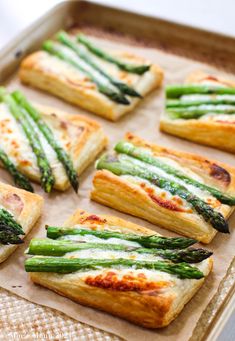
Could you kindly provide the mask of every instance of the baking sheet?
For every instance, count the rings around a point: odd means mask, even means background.
[[[89,196],[92,185],[92,178],[94,174],[94,164],[87,171],[80,177],[81,185],[78,196],[70,190],[65,193],[56,192],[50,195],[45,195],[39,187],[35,186],[36,192],[43,195],[45,199],[45,206],[43,216],[27,238],[25,244],[19,247],[17,251],[4,263],[0,267],[0,286],[35,303],[54,308],[82,322],[115,334],[127,340],[147,340],[151,338],[155,340],[182,340],[188,340],[191,336],[197,322],[213,296],[217,293],[219,284],[224,277],[234,255],[235,234],[226,235],[218,234],[208,248],[215,251],[215,263],[214,270],[198,293],[185,308],[178,318],[165,329],[153,331],[141,328],[123,320],[90,308],[84,307],[48,290],[32,284],[24,270],[23,264],[25,257],[23,253],[30,239],[34,237],[45,237],[44,223],[60,225],[78,207],[97,214],[102,213],[113,214],[132,221],[156,231],[166,236],[175,235],[142,220],[121,213],[90,201]],[[134,112],[128,114],[116,123],[109,122],[99,117],[85,112],[49,95],[20,85],[18,79],[14,78],[9,83],[10,89],[21,88],[30,99],[41,104],[54,106],[73,114],[82,113],[100,122],[104,128],[110,140],[110,147],[121,138],[126,131],[131,131],[152,142],[190,152],[196,152],[205,156],[234,165],[234,156],[218,150],[194,144],[159,132],[158,123],[163,106],[163,90],[157,91],[146,97]],[[207,66],[153,49],[130,46],[121,46],[125,50],[134,52],[148,58],[153,62],[158,64],[165,70],[165,82],[169,83],[182,82],[185,76],[189,73],[200,68],[206,71],[219,72]],[[0,176],[3,181],[9,181],[8,175],[1,169]],[[117,47],[117,43],[103,41],[105,47]],[[231,217],[230,226],[232,231],[235,224],[235,217]]]
[[[36,340],[71,341],[75,340],[96,341],[121,341],[119,337],[75,320],[58,311],[32,303],[4,289],[0,288],[0,341],[13,340],[18,340],[29,341]]]

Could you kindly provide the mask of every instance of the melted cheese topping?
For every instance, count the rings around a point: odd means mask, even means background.
[[[198,120],[209,121],[215,121],[222,122],[235,123],[235,114],[213,114],[213,112],[208,114],[201,116],[203,117],[198,118]],[[223,87],[228,87],[229,85],[219,82],[219,80],[212,80],[205,78],[200,81],[199,84],[206,85],[211,85]],[[234,99],[235,96],[233,95],[220,95],[220,97],[222,97],[226,99]],[[200,95],[191,95],[190,98],[193,99],[199,99]],[[202,95],[202,98],[205,98],[205,95]],[[208,98],[210,98],[210,95],[208,95]],[[185,96],[182,96],[182,100],[184,97]]]
[[[28,174],[36,178],[40,177],[40,172],[37,164],[37,160],[34,154],[27,138],[22,128],[10,112],[7,106],[1,102],[0,107],[1,116],[0,119],[0,145],[10,158],[19,168],[24,170]],[[63,165],[58,160],[57,155],[38,128],[34,121],[29,117],[31,123],[38,135],[42,146],[52,169],[56,182],[64,182],[68,180]],[[67,127],[66,132],[62,129],[53,129],[56,121],[57,125],[61,124],[63,122],[50,116],[46,115],[43,118],[53,131],[54,135],[57,140],[65,150],[71,149],[71,140],[68,139],[68,133],[72,136],[78,136],[78,131],[79,127],[66,123]]]
[[[201,117],[200,120],[205,121],[211,121],[225,123],[235,123],[235,114],[208,114]]]
[[[207,101],[214,99],[214,97],[225,100],[235,100],[235,95],[223,94],[225,95],[208,94],[209,95],[197,94],[194,94],[190,95],[184,95],[180,97],[180,100],[188,102],[188,101],[192,102],[191,101],[209,100]]]
[[[78,271],[71,274],[65,275],[74,278],[86,279],[87,275],[92,276],[103,275],[108,272],[111,271],[118,275],[119,279],[123,279],[124,276],[132,274],[136,277],[141,274],[145,274],[146,280],[155,282],[164,281],[171,282],[176,285],[185,286],[191,285],[191,281],[196,281],[198,280],[186,279],[180,279],[175,275],[169,274],[165,272],[157,270],[141,269],[137,269],[136,270],[134,266],[130,268],[101,268],[96,270]],[[133,252],[129,253],[125,252],[113,251],[93,250],[92,249],[75,252],[67,253],[65,257],[68,258],[83,258],[102,259],[118,259],[118,258],[135,260],[144,261],[164,261],[162,258],[155,256],[147,254],[138,254]],[[208,274],[208,260],[205,260],[200,263],[194,264],[190,264],[196,267],[206,275]]]
[[[54,74],[58,77],[70,82],[71,84],[84,87],[88,91],[94,91],[101,96],[103,96],[97,89],[95,83],[91,81],[87,75],[74,66],[60,59],[45,52],[41,56],[37,62],[39,68]],[[126,72],[121,70],[115,65],[101,59],[86,51],[90,58],[103,70],[117,80],[119,80],[135,88],[135,90],[144,95],[150,84],[154,83],[156,76],[150,70],[141,75]],[[116,89],[105,77],[85,63],[84,61],[77,57],[76,53],[65,47],[63,47],[69,54],[71,58],[76,60],[82,67],[96,76],[98,80],[106,84],[111,88]],[[123,56],[123,52],[117,55],[119,59],[126,62],[130,62],[129,58]],[[147,64],[141,58],[135,57],[134,64]],[[132,97],[127,96],[130,102],[133,103],[137,99]],[[105,96],[105,98],[113,103],[112,100]],[[79,44],[82,50],[84,47]]]
[[[213,207],[217,207],[219,203],[217,199],[213,197],[210,193],[190,184],[187,184],[182,180],[178,178],[173,175],[167,173],[163,170],[155,166],[148,164],[136,159],[132,158],[132,162],[137,165],[144,167],[146,169],[155,173],[160,177],[176,183],[184,187],[189,191],[197,196],[201,199],[209,204]],[[124,176],[120,176],[133,183],[139,184],[144,183],[148,184],[148,188],[149,187],[153,189],[156,196],[162,196],[163,192],[166,199],[171,201],[177,196],[172,194],[164,189],[160,189],[160,188],[150,183],[149,181],[140,179],[140,178],[127,175]],[[186,175],[185,169],[176,162],[168,158],[164,157],[164,158],[158,158],[160,159],[165,161],[163,162],[174,167],[181,171]],[[198,175],[193,172],[189,170],[189,174],[187,175],[203,183],[203,181]],[[190,207],[186,200],[181,199],[182,206],[186,208]]]
[[[107,250],[91,249],[87,249],[89,250],[81,250],[67,253],[65,256],[67,258],[82,258],[103,259],[120,259],[118,258],[133,260],[151,261],[155,261],[162,260],[162,258],[151,254],[142,254],[135,252],[130,252]],[[123,245],[122,241],[118,244]]]
[[[158,270],[136,269],[134,266],[131,268],[101,268],[96,270],[78,271],[70,274],[62,275],[72,279],[81,279],[85,281],[88,277],[105,276],[111,271],[112,273],[116,275],[119,280],[125,280],[126,276],[133,276],[136,278],[140,277],[144,275],[147,281],[152,281],[157,283],[162,281],[171,282],[170,290],[175,290],[174,287],[178,285],[186,290],[190,289],[191,283],[197,280],[185,279],[179,279],[176,275],[172,275]],[[164,261],[161,257],[150,254],[140,254],[133,251],[129,252],[105,250],[93,249],[69,252],[63,257],[70,258],[75,258],[110,259],[116,259],[120,258],[133,260],[152,261]],[[92,235],[78,236],[80,235],[66,235],[57,239],[85,242],[108,244],[113,244],[137,247],[144,247],[136,242],[128,241],[116,238],[103,239]],[[124,228],[119,226],[113,226],[107,224],[103,225],[92,225],[92,230],[95,226],[96,231],[102,231],[104,230],[116,232],[124,232]],[[195,266],[206,275],[209,273],[208,264],[208,260],[204,260],[203,262],[191,265]],[[89,225],[78,225],[80,224],[72,226],[75,228],[80,228],[90,230]],[[61,276],[58,273],[57,276]]]
[[[81,242],[98,243],[109,244],[124,245],[134,247],[141,247],[141,245],[139,243],[131,241],[124,240],[117,238],[113,238],[103,239],[93,235],[83,235],[85,236],[77,235],[66,235],[57,239],[60,240],[67,240]],[[82,226],[77,227],[79,228],[86,228],[83,224]],[[115,232],[119,232],[116,229],[115,227]],[[110,230],[108,231],[112,231],[114,230]],[[89,229],[89,228],[86,229],[90,230]]]
[[[158,156],[157,157],[155,156],[159,161],[161,161],[175,169],[180,171],[180,172],[186,176],[187,176],[199,182],[204,183],[204,179],[200,176],[188,168],[186,168],[182,166],[176,161],[168,157]]]
[[[132,183],[139,186],[148,193],[151,193],[152,198],[153,197],[160,198],[165,201],[170,201],[174,205],[180,209],[178,210],[183,210],[185,209],[188,213],[192,213],[191,207],[186,200],[183,199],[176,195],[173,195],[169,192],[154,185],[147,180],[142,179],[138,177],[134,176],[126,175],[124,175],[120,177]]]
[[[129,275],[133,278],[143,278],[147,281],[158,283],[162,281],[169,282],[169,286],[165,289],[174,291],[179,286],[181,291],[186,290],[184,291],[190,290],[192,283],[198,280],[184,279],[180,279],[176,276],[157,270],[137,269],[133,268],[101,268],[96,270],[78,271],[67,275],[53,274],[57,277],[64,276],[72,280],[76,279],[86,281],[89,277],[92,282],[92,277],[101,276],[101,281],[103,276],[108,276],[111,271],[116,276],[116,280],[124,281],[125,282]],[[117,259],[119,258],[135,260],[152,261],[165,260],[160,257],[149,254],[140,254],[134,251],[128,252],[92,249],[70,252],[69,252],[63,257],[70,258],[74,258],[110,259]],[[143,247],[140,243],[115,238],[103,239],[89,234],[84,236],[76,235],[65,235],[57,240],[65,240],[95,243],[125,245],[135,247]],[[80,228],[89,231],[90,229],[98,231],[109,231],[125,233],[133,233],[133,231],[122,226],[110,225],[106,223],[101,225],[94,224],[90,227],[88,222],[88,225],[78,224],[73,226],[73,228]],[[204,260],[203,262],[191,265],[195,266],[206,275],[209,273],[208,260]],[[134,233],[138,235],[144,235],[140,233]]]

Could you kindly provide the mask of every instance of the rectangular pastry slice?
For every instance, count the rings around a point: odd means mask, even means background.
[[[42,211],[43,202],[43,198],[37,194],[31,193],[21,189],[16,188],[6,184],[0,183],[0,263],[7,259],[14,251],[17,247],[17,246],[23,242],[22,238],[29,233],[32,228],[40,216]]]
[[[125,51],[101,50],[102,44],[91,41],[81,34],[74,36],[69,35],[64,32],[59,32],[57,39],[59,42],[48,41],[44,43],[42,51],[36,52],[25,58],[22,63],[20,69],[19,76],[22,82],[51,93],[67,101],[103,117],[110,120],[115,121],[126,113],[130,112],[137,105],[141,98],[161,85],[163,77],[163,72],[158,66],[153,64],[141,57]]]
[[[228,233],[228,225],[226,220],[233,211],[235,202],[235,169],[227,165],[192,154],[177,151],[149,143],[129,132],[123,141],[119,142],[115,147],[116,154],[105,155],[98,160],[96,166],[98,170],[93,179],[94,188],[91,194],[91,199],[124,212],[140,217],[165,228],[196,239],[205,243],[209,243],[218,231]]]
[[[16,167],[18,171],[30,179],[40,182],[46,192],[50,192],[52,188],[64,191],[72,184],[73,188],[77,191],[77,175],[81,174],[88,165],[95,159],[98,154],[107,144],[107,139],[100,125],[94,121],[85,117],[78,115],[71,115],[54,108],[46,107],[36,104],[32,106],[18,90],[12,94],[3,94],[0,104],[0,159],[2,163],[11,173],[12,167]],[[22,184],[15,181],[19,186]],[[14,171],[12,176],[15,178]]]
[[[201,249],[188,248],[196,241],[188,238],[166,238],[157,234],[153,235],[153,231],[114,216],[90,214],[80,209],[66,221],[65,227],[47,227],[47,239],[33,239],[30,243],[28,253],[35,256],[26,260],[25,268],[30,274],[32,281],[82,304],[102,310],[148,328],[158,328],[166,326],[180,313],[184,306],[193,296],[201,286],[212,267],[211,252]]]
[[[199,71],[192,74],[186,79],[186,83],[182,85],[168,86],[166,92],[167,98],[165,112],[161,115],[160,129],[165,132],[199,143],[207,145],[231,152],[235,152],[235,143],[234,139],[235,129],[235,82]]]

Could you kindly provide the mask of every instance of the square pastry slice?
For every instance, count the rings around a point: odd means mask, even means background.
[[[29,233],[32,228],[42,213],[43,199],[42,197],[36,194],[28,192],[24,190],[16,188],[6,184],[0,183],[0,263],[7,259],[11,253],[13,253],[19,244],[23,243],[22,237]]]
[[[11,94],[4,93],[0,105],[0,161],[13,176],[17,185],[21,186],[23,181],[17,181],[14,170],[12,173],[12,167],[30,179],[39,182],[46,192],[50,192],[52,188],[64,191],[71,185],[77,191],[78,183],[77,176],[82,173],[87,166],[94,160],[98,154],[107,144],[107,140],[100,125],[94,121],[85,117],[78,115],[71,115],[54,108],[46,107],[35,104],[33,106],[18,90]]]
[[[163,77],[163,72],[158,66],[141,57],[125,51],[103,50],[101,42],[97,43],[80,34],[76,36],[69,35],[64,32],[57,33],[57,41],[46,41],[43,45],[43,50],[34,53],[23,60],[20,69],[19,76],[22,82],[49,92],[67,101],[103,117],[114,121],[133,109],[144,96],[161,85]]]
[[[193,296],[201,286],[212,267],[211,252],[201,249],[196,249],[189,247],[197,241],[187,238],[167,238],[154,233],[150,230],[114,216],[90,214],[80,209],[66,221],[65,227],[47,227],[47,239],[33,239],[30,243],[28,253],[35,256],[26,260],[25,268],[30,274],[32,281],[82,304],[102,310],[148,328],[158,328],[166,326],[180,313],[184,306]]]
[[[186,79],[186,83],[182,85],[171,85],[166,88],[166,105],[165,112],[161,115],[160,129],[165,132],[199,143],[225,150],[231,152],[235,152],[235,143],[234,139],[235,129],[235,82],[199,71],[192,74]]]
[[[227,165],[192,154],[177,151],[149,143],[129,132],[123,141],[119,142],[114,148],[116,153],[102,156],[95,166],[98,170],[93,179],[94,188],[91,194],[91,199],[124,212],[140,217],[165,228],[208,244],[218,231],[225,233],[229,232],[226,220],[233,211],[235,202],[235,169]]]

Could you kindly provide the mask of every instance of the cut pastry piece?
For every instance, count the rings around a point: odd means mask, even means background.
[[[35,256],[26,260],[25,267],[33,281],[79,303],[102,310],[148,328],[158,328],[166,326],[180,313],[184,306],[193,296],[203,283],[212,268],[211,252],[201,249],[188,248],[197,241],[187,238],[167,238],[154,233],[150,230],[114,216],[90,214],[80,209],[66,221],[65,227],[47,227],[47,236],[51,239],[33,239],[30,243],[28,253]]]
[[[160,125],[160,129],[165,132],[196,142],[214,147],[231,152],[235,152],[235,143],[234,139],[235,129],[235,82],[199,71],[192,74],[186,79],[186,83],[182,85],[168,86],[166,90],[166,108],[161,117]]]
[[[95,166],[98,170],[93,180],[94,189],[91,193],[91,199],[124,212],[140,217],[165,228],[196,239],[205,243],[209,243],[218,231],[225,233],[229,232],[226,220],[233,211],[235,203],[235,169],[227,165],[192,154],[176,151],[149,143],[129,132],[122,141],[115,146],[116,153],[102,156]]]
[[[84,170],[95,158],[98,154],[107,144],[107,140],[100,125],[94,121],[78,115],[71,115],[52,108],[33,105],[18,90],[11,94],[6,93],[6,90],[1,88],[0,117],[0,158],[4,167],[12,174],[17,185],[30,190],[27,178],[23,178],[23,174],[29,178],[40,183],[46,192],[50,192],[53,187],[60,190],[66,190],[71,184],[76,192],[78,185],[77,175],[81,174]]]
[[[18,244],[23,243],[22,238],[27,235],[34,225],[40,216],[42,211],[43,202],[43,198],[36,194],[30,193],[24,190],[19,189],[6,184],[0,183],[0,263],[7,259],[12,252],[16,249]]]
[[[19,76],[22,82],[47,91],[65,100],[106,118],[114,121],[126,113],[131,111],[144,96],[161,85],[163,77],[163,73],[160,68],[141,57],[126,52],[118,51],[108,51],[100,50],[102,44],[97,44],[89,40],[83,35],[71,36],[62,31],[57,36],[59,42],[48,41],[43,44],[44,51],[36,52],[26,58],[21,64]]]

